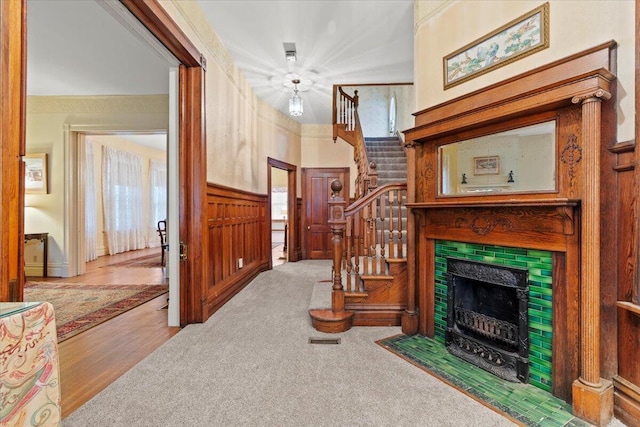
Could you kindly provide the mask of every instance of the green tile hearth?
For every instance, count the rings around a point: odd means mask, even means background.
[[[435,376],[495,410],[504,414],[516,422],[526,426],[545,427],[572,426],[589,426],[589,424],[572,415],[570,405],[547,392],[530,384],[514,383],[506,381],[449,353],[441,342],[418,335],[411,336],[399,335],[378,341],[378,344],[401,357],[431,373]]]
[[[531,384],[549,392],[552,384],[551,363],[552,322],[552,253],[547,251],[462,242],[440,240],[436,242],[435,285],[435,340],[444,344],[447,319],[447,280],[446,276],[447,264],[447,256],[486,262],[492,264],[513,267],[526,268],[528,273],[529,289],[529,301],[528,312],[529,320],[530,356],[536,357],[537,363],[532,363],[530,367],[531,377]]]

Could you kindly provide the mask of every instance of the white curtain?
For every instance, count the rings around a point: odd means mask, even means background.
[[[156,247],[160,246],[160,239],[157,230],[157,223],[161,220],[166,220],[167,216],[167,174],[166,163],[160,160],[150,159],[149,166],[149,208],[147,232],[149,247]]]
[[[84,146],[85,150],[84,175],[85,191],[85,249],[87,262],[97,259],[97,238],[97,219],[96,206],[97,202],[96,197],[96,186],[94,168],[94,151],[93,144],[87,141]]]
[[[103,145],[103,200],[105,223],[105,231],[107,235],[109,255],[131,250],[144,249],[146,241],[146,231],[142,221],[144,211],[143,202],[142,164],[141,158],[135,155],[108,147]]]

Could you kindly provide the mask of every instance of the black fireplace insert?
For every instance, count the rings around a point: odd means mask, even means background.
[[[526,269],[516,268],[463,259],[447,257],[447,278],[448,288],[446,346],[451,353],[496,375],[509,381],[527,383],[529,378],[528,295],[528,273]]]

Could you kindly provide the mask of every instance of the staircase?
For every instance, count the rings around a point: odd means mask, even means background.
[[[396,136],[392,137],[365,137],[364,140],[369,161],[374,162],[378,173],[378,186],[382,186],[386,184],[403,182],[407,182],[407,165],[406,154],[399,137]]]
[[[331,308],[313,309],[309,310],[313,325],[319,331],[332,333],[346,331],[352,326],[400,326],[406,310],[410,305],[408,300],[410,281],[407,272],[407,211],[405,206],[407,199],[407,163],[402,141],[398,137],[384,138],[363,138],[357,110],[357,94],[352,99],[338,88],[341,98],[336,104],[339,114],[334,111],[334,139],[339,136],[354,146],[355,160],[358,167],[357,187],[363,191],[356,191],[356,201],[347,208],[345,200],[338,195],[343,185],[337,180],[331,185],[333,194],[329,202],[330,224],[333,234],[334,260],[332,270]],[[348,123],[341,122],[344,116]],[[346,106],[347,114],[342,113]]]

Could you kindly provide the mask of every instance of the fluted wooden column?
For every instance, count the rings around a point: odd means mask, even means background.
[[[573,402],[575,414],[597,425],[607,425],[613,414],[613,389],[610,381],[600,378],[600,229],[600,210],[601,206],[600,191],[601,102],[611,97],[610,93],[600,89],[594,92],[573,98],[571,102],[582,105],[582,142],[583,180],[581,250],[580,311],[580,377],[573,384]]]
[[[407,307],[402,317],[402,332],[408,335],[415,335],[418,331],[418,314],[416,310],[416,256],[415,227],[415,221],[413,212],[409,209],[407,217]],[[405,145],[407,157],[407,184],[406,203],[414,203],[416,198],[415,159],[416,155],[415,142],[410,142]]]

